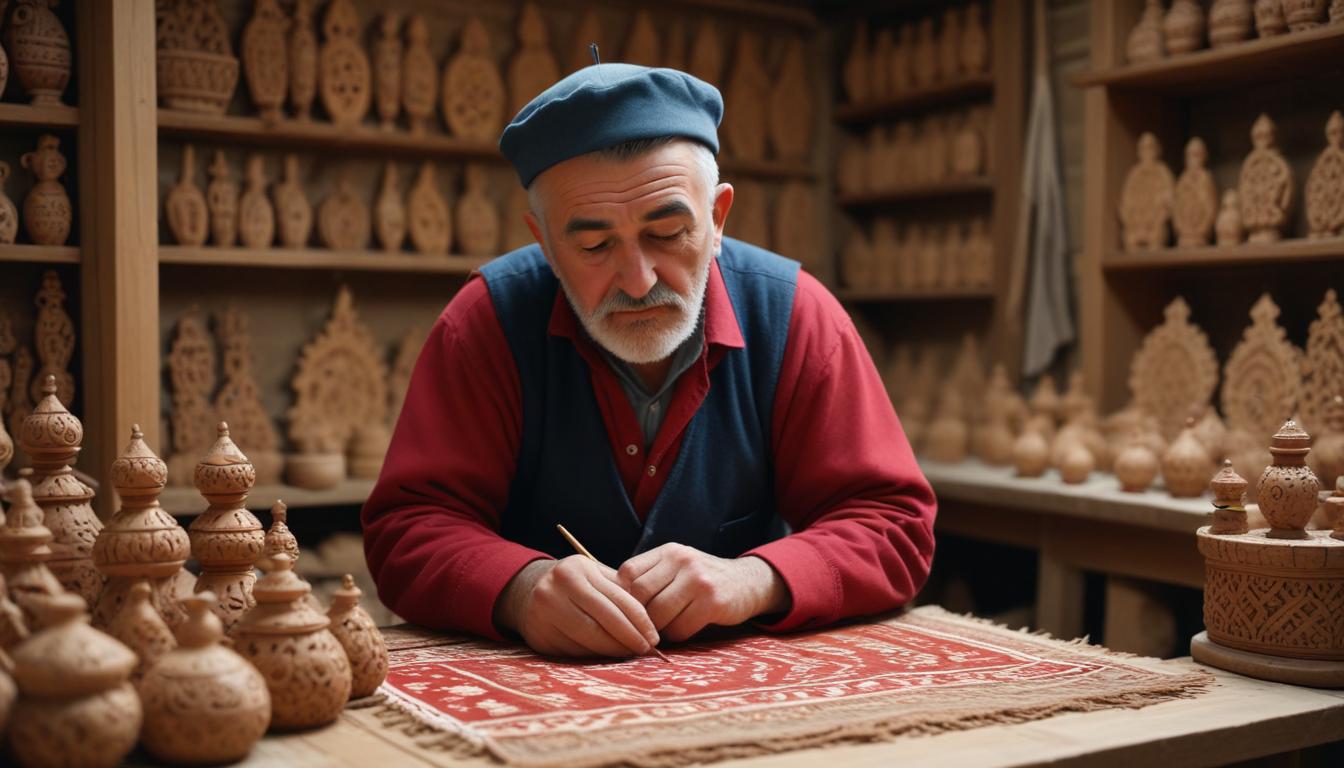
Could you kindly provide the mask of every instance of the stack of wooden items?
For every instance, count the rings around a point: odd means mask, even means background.
[[[33,465],[3,489],[9,505],[0,534],[0,728],[15,759],[24,766],[116,766],[138,742],[154,757],[171,763],[219,763],[242,759],[266,730],[308,728],[333,722],[350,699],[372,695],[387,673],[387,652],[379,630],[358,604],[360,593],[349,576],[324,613],[311,597],[311,587],[293,572],[298,546],[285,525],[284,504],[277,502],[274,525],[267,532],[245,506],[257,472],[220,422],[214,442],[194,466],[194,485],[210,506],[186,531],[158,505],[169,471],[133,426],[129,444],[110,470],[122,506],[103,526],[90,505],[94,493],[71,469],[83,441],[83,426],[59,400],[54,375],[43,382],[43,399],[23,422],[17,441]],[[199,562],[199,578],[183,568],[189,557]],[[8,461],[9,451],[0,450],[0,471]]]
[[[1328,21],[1332,24],[1344,22],[1344,2],[1325,0],[1214,0],[1209,8],[1207,18],[1199,0],[1173,0],[1170,10],[1164,12],[1162,0],[1147,0],[1141,17],[1129,34],[1126,44],[1127,61],[1135,64],[1188,54],[1204,48],[1206,36],[1210,46],[1215,49],[1248,41],[1257,36],[1262,39],[1315,29]]]

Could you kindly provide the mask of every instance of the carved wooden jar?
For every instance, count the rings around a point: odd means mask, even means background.
[[[255,481],[255,468],[232,440],[226,422],[218,425],[218,439],[194,469],[195,488],[209,501],[210,507],[191,524],[189,531],[192,554],[202,567],[195,588],[198,593],[207,590],[221,597],[213,606],[227,633],[255,604],[251,591],[256,579],[253,565],[263,553],[265,535],[261,523],[246,507],[246,499]]]
[[[331,609],[327,612],[331,622],[331,631],[344,649],[352,666],[352,698],[360,698],[372,695],[387,677],[389,663],[387,648],[384,640],[374,621],[359,603],[362,592],[355,584],[352,574],[344,574],[341,587],[333,593]]]

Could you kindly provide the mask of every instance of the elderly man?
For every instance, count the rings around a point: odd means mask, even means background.
[[[934,501],[856,329],[834,298],[794,262],[722,235],[734,198],[733,187],[717,180],[717,127],[724,107],[717,89],[681,71],[600,63],[570,75],[527,104],[503,133],[500,144],[531,198],[527,223],[538,242],[495,259],[465,284],[440,315],[419,358],[380,479],[362,514],[367,558],[384,603],[413,623],[495,637],[514,633],[542,654],[619,656],[646,653],[663,639],[682,641],[709,625],[735,625],[753,619],[766,630],[810,629],[850,616],[886,611],[909,601],[926,579],[933,552]],[[562,523],[601,563],[578,556],[557,531]]]

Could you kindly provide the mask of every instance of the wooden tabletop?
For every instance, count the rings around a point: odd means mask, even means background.
[[[1260,681],[1213,669],[1217,683],[1209,692],[1190,699],[1172,701],[1136,710],[1116,709],[1062,715],[1021,724],[991,726],[928,737],[910,737],[887,743],[814,749],[720,763],[727,767],[768,766],[802,768],[824,764],[832,766],[928,766],[969,765],[999,767],[1040,764],[1132,767],[1136,765],[1189,766],[1215,765],[1290,751],[1344,739],[1344,692],[1302,688]],[[243,765],[255,768],[391,765],[419,768],[465,764],[445,754],[405,751],[378,735],[379,728],[348,714],[335,725],[310,733],[266,737]],[[1175,663],[1195,664],[1186,658]]]

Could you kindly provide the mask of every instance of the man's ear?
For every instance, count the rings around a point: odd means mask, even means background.
[[[719,251],[726,221],[734,199],[735,191],[731,184],[721,183],[716,187],[715,196],[711,211],[715,229],[714,236],[715,253]]]
[[[554,267],[553,259],[546,246],[546,241],[540,223],[532,211],[528,210],[523,213],[525,221],[535,240],[536,240],[548,262]]]

